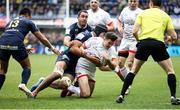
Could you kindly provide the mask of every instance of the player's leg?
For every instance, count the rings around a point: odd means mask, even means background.
[[[118,64],[120,69],[118,70],[121,70],[117,72],[117,74],[121,79],[125,79],[126,75],[127,77],[128,71],[128,70],[125,66],[126,59],[128,58],[129,52],[128,54],[129,46],[129,40],[128,40],[124,38],[121,40],[121,43],[118,49],[118,53],[119,59]]]
[[[127,69],[124,65],[125,65],[126,59],[128,55],[127,51],[126,53],[120,54],[120,56],[118,60],[119,60],[118,63],[119,67],[119,71],[117,71],[117,75],[118,75],[120,79],[124,80],[127,75],[129,71]]]
[[[29,94],[30,96],[31,92],[26,86],[30,77],[31,73],[31,65],[28,57],[23,60],[22,61],[18,61],[21,65],[21,66],[23,69],[21,76],[22,74],[21,78],[22,76],[22,78],[21,82],[18,87],[18,88],[27,94]]]
[[[131,70],[133,63],[135,55],[135,51],[130,50],[129,53],[127,60],[127,64],[130,71]]]
[[[131,70],[126,77],[122,88],[121,91],[120,96],[117,97],[116,102],[118,103],[122,103],[125,95],[125,93],[129,86],[133,84],[132,83],[134,79],[135,76],[140,69],[144,62],[147,61],[148,57],[149,57],[150,53],[149,49],[146,47],[150,47],[149,46],[146,42],[145,44],[144,41],[140,41],[137,46],[138,49],[135,56],[132,68]]]
[[[91,94],[90,92],[90,96],[91,96],[94,90],[95,86],[95,80],[90,80],[89,78],[89,83]]]
[[[128,74],[124,81],[123,87],[122,87],[121,91],[120,96],[117,97],[116,102],[118,103],[122,103],[125,95],[125,93],[130,85],[132,85],[132,83],[134,79],[135,76],[143,64],[145,62],[141,60],[139,60],[135,58],[132,69]]]
[[[72,85],[69,87],[68,88],[69,91],[73,92],[78,96],[83,97],[81,98],[86,98],[90,96],[90,89],[88,81],[88,77],[87,74],[82,74],[78,75],[77,79],[79,86],[80,87],[76,87]]]
[[[127,63],[129,70],[131,70],[133,63],[135,55],[135,51],[133,50],[129,50],[129,54],[127,59]],[[130,85],[125,93],[127,96],[129,94],[131,87],[131,85]],[[125,78],[127,76],[126,74]],[[126,71],[126,73],[127,73],[127,72]],[[129,72],[128,71],[128,73],[129,73]]]
[[[151,47],[153,48],[152,55],[153,59],[158,62],[158,63],[164,70],[167,74],[167,80],[171,95],[171,104],[175,105],[179,105],[180,104],[180,100],[176,98],[176,79],[175,72],[173,67],[172,62],[167,51],[164,43],[157,41],[153,41],[153,44],[156,45],[156,48],[152,46]]]
[[[73,81],[75,76],[73,74],[69,73],[64,73],[64,74],[60,81],[59,85],[61,89],[66,89],[71,85]],[[75,73],[74,72],[74,74],[75,74]]]
[[[8,50],[6,50],[0,49],[0,89],[1,89],[5,81],[6,74],[8,69],[8,61],[9,63],[10,55],[11,55]]]
[[[35,90],[42,82],[42,80],[43,82],[45,78],[44,77],[40,77],[42,78],[39,78],[38,82],[37,82],[32,86],[30,90],[31,92]]]
[[[23,70],[21,74],[22,80],[21,78],[21,82],[18,87],[18,88],[24,92],[25,93],[29,95],[30,95],[31,92],[26,86],[30,77],[31,73],[31,66],[30,61],[28,57],[28,54],[25,48],[21,49],[23,50],[16,50],[12,51],[12,55],[15,60],[18,61],[18,62],[21,66]]]
[[[90,97],[91,93],[89,83],[87,74],[83,74],[85,75],[82,75],[78,77],[78,81],[80,89],[80,97],[85,98]]]
[[[0,60],[0,89],[1,89],[4,83],[7,71],[8,67],[8,61],[4,61]]]
[[[53,72],[46,77],[45,78],[43,82],[32,92],[32,96],[34,97],[42,90],[46,88],[54,81],[59,78],[61,78],[64,71],[67,67],[66,62],[64,61],[58,61],[58,63],[57,61]]]
[[[169,57],[169,59],[162,61],[158,62],[160,66],[164,69],[167,74],[167,80],[171,95],[171,103],[174,105],[179,105],[180,104],[180,100],[176,98],[176,80],[175,71],[174,71],[171,59]]]
[[[128,52],[129,54],[127,59],[127,63],[129,70],[131,70],[133,63],[136,51],[137,51],[136,44],[137,46],[137,41],[135,40],[136,41],[132,40],[134,41],[129,40],[129,46],[128,44],[129,48]]]
[[[31,74],[31,66],[29,58],[28,57],[20,61],[18,61],[21,65],[21,66],[23,69],[22,73],[22,77],[21,84],[23,84],[27,85],[29,79]]]

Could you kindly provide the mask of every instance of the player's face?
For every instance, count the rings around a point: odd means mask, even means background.
[[[96,11],[98,9],[99,5],[99,1],[95,0],[91,0],[90,2],[90,6],[93,11]]]
[[[138,0],[128,0],[128,4],[131,10],[135,10],[138,6]]]
[[[81,13],[78,18],[78,22],[81,27],[85,27],[87,25],[88,13],[82,12]]]
[[[103,44],[106,49],[109,49],[114,43],[115,42],[109,39],[106,39],[105,37]]]

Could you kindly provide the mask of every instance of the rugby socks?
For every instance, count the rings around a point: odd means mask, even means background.
[[[0,89],[1,89],[5,80],[5,75],[0,74]]]
[[[30,77],[31,73],[31,69],[27,68],[24,68],[22,74],[22,79],[21,83],[26,85]]]
[[[121,92],[120,96],[121,95],[124,97],[126,91],[130,85],[132,85],[133,80],[135,76],[135,74],[134,74],[130,72],[130,74],[129,72],[126,78],[125,78],[124,82]]]
[[[129,70],[125,67],[121,68],[120,67],[120,71],[124,78],[124,80],[129,72]]]
[[[167,78],[168,82],[168,85],[170,89],[171,95],[171,96],[176,97],[176,78],[175,74],[168,74],[168,80]]]
[[[80,96],[80,88],[78,87],[76,87],[72,85],[68,87],[68,90],[75,93],[77,96]]]

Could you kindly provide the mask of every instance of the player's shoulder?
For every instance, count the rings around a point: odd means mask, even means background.
[[[69,29],[73,29],[78,28],[77,22],[72,24],[71,24],[69,28]]]
[[[108,15],[110,14],[101,8],[99,8],[99,13],[102,13]]]
[[[125,7],[124,7],[121,13],[124,12],[129,11],[130,10],[128,6],[127,6]]]
[[[80,40],[86,37],[92,37],[92,35],[90,31],[86,30],[87,31],[84,31],[80,33],[76,36],[77,37],[75,38]]]
[[[92,31],[92,27],[88,24],[87,23],[86,29],[90,31]]]

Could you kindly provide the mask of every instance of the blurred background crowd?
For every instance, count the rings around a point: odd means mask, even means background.
[[[28,7],[32,10],[33,14],[33,19],[38,20],[45,20],[61,18],[61,19],[65,18],[66,0],[9,0],[10,6],[9,4],[10,13],[10,17],[13,18],[17,16],[19,11],[23,7]],[[100,7],[106,11],[110,14],[112,18],[117,19],[122,10],[127,4],[127,0],[100,0]],[[40,29],[54,45],[62,45],[62,41],[64,36],[64,29],[60,28],[53,28],[49,29],[47,25],[46,27],[40,27]],[[180,19],[180,0],[163,0],[163,5],[162,9],[167,13],[173,18],[177,18]],[[89,0],[68,0],[70,1],[69,5],[70,11],[69,10],[70,16],[71,17],[76,17],[78,12],[79,11],[83,9],[89,9]],[[6,15],[6,0],[0,0],[0,19],[4,19]],[[40,45],[36,39],[30,34],[29,34],[26,41],[28,44],[32,43],[30,44]],[[139,0],[139,7],[143,9],[147,9],[148,7],[148,0]],[[180,38],[180,30],[177,30],[178,37]],[[180,41],[174,44],[180,44]],[[118,43],[116,44],[119,44],[119,40]]]
[[[66,0],[9,0],[10,2],[10,13],[12,17],[16,16],[19,11],[22,7],[29,7],[33,12],[33,17],[39,19],[43,18],[43,19],[55,17],[62,17],[64,13],[63,14],[65,8],[64,7]],[[127,4],[127,0],[100,0],[101,4],[101,8],[108,12],[113,16],[118,16],[121,11]],[[180,16],[180,0],[163,0],[163,5],[162,9],[170,15],[175,17]],[[84,9],[88,9],[89,7],[89,0],[70,0],[70,15],[73,16],[77,14],[79,10]],[[5,12],[6,2],[5,0],[0,0],[0,16],[5,16]],[[149,8],[148,7],[148,0],[139,0],[139,7],[143,9]]]

